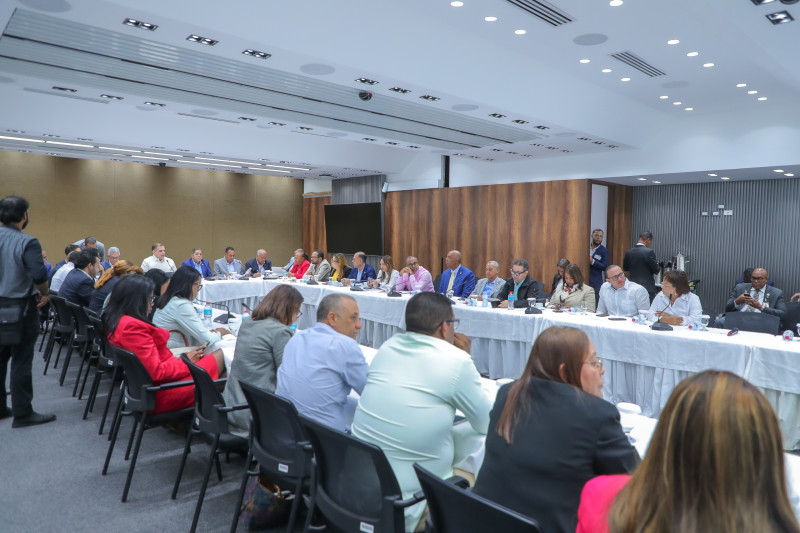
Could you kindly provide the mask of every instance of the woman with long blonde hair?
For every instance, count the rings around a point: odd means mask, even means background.
[[[112,266],[105,270],[94,286],[95,290],[89,305],[89,309],[99,314],[102,310],[105,302],[116,284],[120,279],[131,272],[140,274],[144,274],[141,268],[127,260],[120,260]]]

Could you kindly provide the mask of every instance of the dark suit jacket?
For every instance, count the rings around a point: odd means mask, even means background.
[[[517,294],[518,298],[515,302],[514,307],[527,307],[528,305],[527,298],[535,298],[544,297],[545,295],[539,293],[538,282],[528,275],[520,286]],[[507,300],[509,293],[514,293],[514,283],[513,278],[507,278],[505,287],[499,296],[500,300],[503,301]]]
[[[596,249],[592,251],[592,258],[594,262],[590,264],[590,268],[589,285],[594,288],[597,293],[605,280],[605,271],[609,264],[610,256],[609,250],[601,244]]]
[[[74,268],[65,278],[58,292],[59,296],[64,298],[68,301],[83,306],[89,306],[94,290],[94,280],[87,276],[85,272]]]
[[[248,261],[247,261],[244,267],[245,271],[247,271],[247,269],[251,269],[251,273],[259,272],[259,265],[256,257]],[[271,260],[266,259],[264,263],[264,270],[271,272],[272,264]]]
[[[361,282],[366,282],[369,278],[376,279],[377,277],[376,273],[373,267],[365,263],[362,272]],[[358,270],[353,266],[352,269],[347,277],[352,280],[356,279],[358,274]]]
[[[658,273],[660,269],[653,250],[643,245],[636,245],[625,253],[623,264],[623,270],[629,272],[629,279],[634,282],[642,286],[651,294],[655,294],[657,291],[653,275]]]
[[[210,277],[212,276],[212,272],[209,261],[205,259],[201,259],[201,265],[200,263],[203,278]],[[187,266],[195,270],[195,263],[191,257],[183,262],[181,266]]]
[[[475,288],[476,280],[474,273],[462,265],[461,265],[457,273],[456,278],[453,283],[453,295],[456,297],[465,297],[470,295]],[[442,273],[440,285],[437,292],[445,294],[453,270],[447,269]]]
[[[765,304],[760,312],[777,316],[783,321],[787,318],[787,310],[783,295],[781,290],[767,285],[763,290],[765,290],[764,300]],[[738,307],[734,300],[743,293],[749,293],[753,284],[747,283],[741,283],[736,286],[731,293],[725,308],[726,312],[738,311]]]
[[[66,259],[62,260],[55,264],[52,268],[48,273],[48,282],[50,282],[57,271],[59,269],[66,264]]]
[[[619,412],[613,405],[570,385],[537,378],[530,378],[530,385],[522,399],[526,406],[516,426],[512,444],[508,444],[496,431],[498,421],[506,403],[511,384],[504,385],[499,391],[491,413],[484,460],[473,492],[537,520],[543,532],[574,533],[577,523],[577,512],[584,483],[597,475],[629,473],[639,462],[639,456],[622,431]]]

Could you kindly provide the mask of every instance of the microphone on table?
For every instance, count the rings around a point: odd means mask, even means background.
[[[248,311],[252,313],[252,311],[250,307],[247,304],[243,303],[242,302],[241,306]]]
[[[448,293],[451,289],[453,292],[459,287],[463,286],[464,284],[468,279],[469,278],[464,278],[461,282],[454,284],[452,288],[450,289],[445,289],[445,291],[439,294],[443,294],[447,295],[447,291]],[[441,289],[441,286],[438,288]],[[437,292],[439,292],[438,289]],[[467,297],[469,296],[468,294]]]
[[[667,308],[671,306],[673,297],[671,294],[668,298],[669,298],[669,302],[667,306],[665,306],[659,314],[658,320],[651,326],[651,330],[660,331],[672,331],[674,327],[661,321],[661,315]]]
[[[739,333],[739,328],[737,327],[732,328],[727,334],[727,336],[733,336]]]
[[[227,324],[229,320],[234,317],[230,314],[230,310],[228,306],[224,304],[214,304],[219,308],[224,308],[227,312],[213,319],[214,322],[223,324]]]

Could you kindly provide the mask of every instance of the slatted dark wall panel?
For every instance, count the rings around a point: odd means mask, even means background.
[[[761,266],[767,268],[775,286],[783,290],[787,298],[800,289],[800,273],[797,244],[800,225],[800,180],[796,179],[771,180],[635,187],[633,195],[633,221],[631,229],[631,243],[640,230],[651,230],[654,235],[654,248],[658,260],[667,260],[679,251],[688,257],[687,272],[690,277],[702,280],[697,291],[704,307],[710,307],[721,312],[735,281],[746,267]],[[711,212],[720,203],[733,210],[733,216],[701,217],[700,213],[704,210]]]

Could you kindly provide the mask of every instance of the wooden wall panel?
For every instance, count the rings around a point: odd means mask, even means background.
[[[25,231],[39,238],[52,263],[60,261],[66,244],[90,235],[95,236],[107,246],[119,246],[123,258],[138,263],[151,254],[151,243],[158,241],[166,244],[168,256],[178,263],[188,258],[193,247],[200,247],[210,262],[222,257],[226,246],[232,245],[243,262],[254,257],[256,249],[265,248],[275,264],[284,265],[302,240],[302,181],[278,176],[264,176],[118,162],[64,158],[12,152],[0,152],[0,197],[18,193],[31,203],[31,223]]]
[[[611,263],[621,266],[625,252],[633,246],[633,242],[631,242],[633,201],[633,187],[608,183],[608,226],[606,234],[606,244],[610,251]]]
[[[579,264],[588,276],[588,247],[591,199],[589,182],[585,180],[523,183],[444,189],[393,192],[387,194],[385,246],[394,257],[416,254],[422,264],[431,270],[434,276],[441,272],[443,258],[450,249],[462,251],[464,265],[483,278],[485,263],[490,260],[498,260],[505,278],[514,259],[522,257],[530,262],[530,274],[547,285],[555,272],[557,260],[564,256]]]
[[[312,251],[317,250],[321,250],[325,253],[325,257],[329,259],[329,256],[326,245],[326,233],[324,213],[324,205],[331,204],[331,196],[317,196],[303,198],[303,247],[310,256]]]

